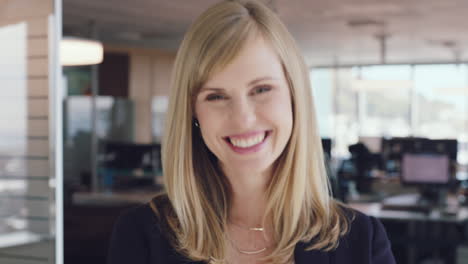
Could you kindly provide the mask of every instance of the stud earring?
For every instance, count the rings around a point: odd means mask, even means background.
[[[194,119],[194,124],[196,127],[200,127],[200,126],[197,119]]]

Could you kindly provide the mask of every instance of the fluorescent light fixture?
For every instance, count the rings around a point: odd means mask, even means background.
[[[468,87],[439,87],[433,89],[433,92],[435,92],[441,95],[458,96],[468,96]]]
[[[82,39],[78,38],[63,38],[60,45],[60,50],[61,66],[79,66],[99,64],[103,61],[103,46],[101,42],[93,40]]]
[[[351,87],[353,90],[360,91],[378,91],[384,89],[408,89],[412,87],[413,83],[412,81],[408,80],[363,80],[355,79],[351,81]]]

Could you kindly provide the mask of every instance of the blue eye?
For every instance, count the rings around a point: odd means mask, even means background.
[[[255,91],[253,91],[257,94],[259,94],[267,92],[271,90],[272,88],[269,86],[262,86],[255,88]]]
[[[221,95],[217,94],[211,94],[207,96],[206,99],[208,101],[215,101],[224,99],[225,98]]]

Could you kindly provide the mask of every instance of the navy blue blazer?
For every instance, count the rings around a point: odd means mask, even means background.
[[[108,264],[167,264],[198,263],[186,260],[172,248],[165,236],[160,229],[157,218],[148,203],[127,211],[121,215],[114,226],[108,254]],[[338,247],[334,251],[326,252],[316,250],[306,251],[306,243],[297,244],[294,252],[295,264],[390,264],[396,264],[390,244],[383,226],[380,221],[374,218],[353,210],[355,218],[351,224],[350,232],[341,239]]]

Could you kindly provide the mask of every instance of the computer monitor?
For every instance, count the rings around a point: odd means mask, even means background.
[[[413,152],[419,152],[422,150],[422,146],[429,140],[424,138],[410,137],[394,137],[396,138],[384,139],[382,142],[382,153],[386,159],[397,160],[401,160],[404,153]]]
[[[449,159],[449,171],[450,175],[455,175],[456,171],[457,154],[458,148],[458,143],[456,139],[442,139],[438,140],[423,138],[407,137],[409,138],[399,138],[383,139],[382,152],[386,170],[388,174],[401,175],[403,157],[405,154],[418,153],[434,154],[447,155]]]
[[[160,144],[139,144],[123,142],[104,141],[100,149],[101,160],[100,164],[105,167],[124,170],[140,169],[149,170],[153,170],[160,166]]]
[[[138,144],[126,142],[102,141],[99,153],[99,172],[102,178],[102,183],[105,188],[109,188],[116,189],[149,186],[153,185],[156,177],[162,172],[161,159],[161,148],[160,144]]]
[[[451,179],[450,175],[450,162],[449,155],[445,154],[427,153],[403,153],[401,176],[401,183],[408,185],[445,185],[449,184]]]

